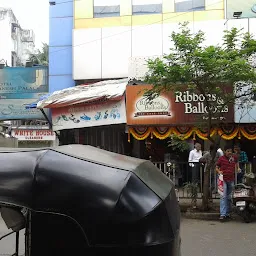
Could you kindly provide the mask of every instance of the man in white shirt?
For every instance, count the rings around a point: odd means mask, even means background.
[[[222,156],[224,155],[224,154],[221,148],[220,147],[217,151],[221,157]]]
[[[194,149],[190,151],[189,156],[188,162],[191,167],[192,177],[192,183],[199,183],[200,177],[200,166],[199,161],[202,156],[201,144],[197,143],[196,144]]]

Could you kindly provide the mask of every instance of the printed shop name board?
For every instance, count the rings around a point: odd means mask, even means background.
[[[230,105],[225,105],[223,100],[215,94],[208,94],[205,96],[202,94],[189,91],[167,92],[153,99],[149,99],[144,96],[145,90],[153,88],[149,85],[139,85],[137,86],[127,86],[126,95],[126,99],[127,123],[129,125],[165,125],[188,124],[196,123],[200,121],[199,119],[203,120],[207,120],[209,110],[206,103],[209,102],[211,106],[211,112],[213,115],[212,120],[224,120],[227,122],[234,122],[234,107]]]
[[[208,114],[208,108],[206,105],[206,99],[210,104],[215,103],[211,110],[212,113],[228,113],[229,107],[225,105],[222,99],[218,98],[216,94],[207,94],[207,100],[203,94],[198,94],[187,91],[185,92],[175,92],[175,103],[184,103],[184,114]],[[170,109],[171,104],[167,98],[160,96],[150,101],[147,97],[140,98],[136,103],[136,108],[137,112],[135,112],[134,117],[154,115],[171,116],[171,107]]]
[[[119,101],[108,101],[92,105],[88,104],[82,104],[71,106],[72,107],[54,108],[52,110],[52,114],[53,130],[55,131],[59,130],[79,128],[109,125],[126,123],[126,116],[125,101],[124,97]]]
[[[12,136],[16,138],[21,141],[22,140],[31,140],[50,141],[54,141],[56,138],[56,136],[54,132],[50,130],[29,130],[15,129],[17,130],[12,130]]]
[[[214,113],[228,113],[229,109],[228,105],[224,105],[224,101],[222,99],[218,98],[216,94],[207,94],[206,97],[202,94],[198,94],[189,92],[190,91],[187,91],[183,92],[176,92],[175,95],[175,103],[183,103],[184,105],[184,113],[187,114],[207,114],[208,112],[208,107],[206,106],[206,102],[208,102],[213,105],[215,106],[211,106],[211,112]]]

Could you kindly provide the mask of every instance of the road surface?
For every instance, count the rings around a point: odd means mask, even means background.
[[[182,256],[251,256],[256,256],[256,223],[246,224],[239,220],[226,223],[222,223],[210,221],[206,221],[194,220],[182,219],[182,228],[181,232],[182,236]]]
[[[4,240],[0,240],[0,254],[1,256],[4,255],[8,256],[13,254],[15,251],[15,234],[13,234],[8,237],[3,239]],[[1,218],[0,216],[0,237],[10,232],[12,232],[6,228],[5,224]],[[20,255],[24,255],[25,250],[24,245],[24,230],[22,230],[20,234]]]
[[[235,221],[227,223],[222,223],[209,221],[205,221],[182,219],[182,228],[181,232],[182,236],[182,256],[222,256],[220,255],[229,256],[256,256],[256,223],[246,224],[241,221]],[[10,255],[14,253],[15,243],[15,236],[12,236],[7,239],[0,241],[0,255]],[[0,236],[8,232],[8,231],[1,219],[0,220]],[[22,256],[24,253],[24,232],[22,230],[20,251]]]

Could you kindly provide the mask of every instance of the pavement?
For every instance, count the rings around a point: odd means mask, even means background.
[[[233,221],[226,223],[221,223],[217,221],[210,221],[196,220],[183,218],[181,222],[182,252],[182,256],[218,256],[222,255],[229,256],[256,256],[256,250],[255,237],[256,231],[256,223],[245,224],[240,220]],[[3,240],[0,240],[0,256],[9,256],[14,253],[15,243],[15,236],[12,236]],[[24,255],[24,231],[22,231],[20,245],[20,255]],[[0,236],[8,232],[8,231],[1,219],[0,220]]]

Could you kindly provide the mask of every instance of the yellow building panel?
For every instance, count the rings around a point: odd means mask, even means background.
[[[163,15],[161,14],[153,14],[151,15],[138,15],[132,16],[132,26],[142,25],[151,24],[160,24],[162,23],[162,19]]]
[[[74,2],[74,18],[75,20],[78,19],[93,18],[94,11],[94,7],[93,0],[79,0]]]
[[[163,23],[173,23],[189,21],[193,21],[193,12],[181,12],[177,13],[169,13],[163,14]]]
[[[163,0],[162,7],[163,13],[168,13],[175,12],[175,0]]]
[[[194,21],[198,21],[215,20],[219,20],[224,19],[224,11],[222,10],[211,10],[207,11],[200,11],[194,12]]]
[[[205,0],[205,9],[208,10],[220,10],[220,9],[224,10],[224,0]],[[245,1],[247,0],[243,0]]]
[[[110,27],[127,26],[131,26],[131,16],[124,16],[122,17],[113,17],[101,18],[83,19],[77,19],[73,22],[75,23],[74,25],[75,29],[90,28],[99,28]]]
[[[121,0],[120,3],[120,16],[128,16],[132,15],[132,0]]]

